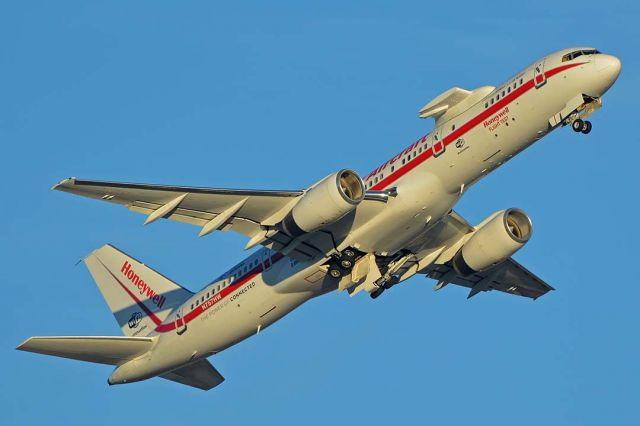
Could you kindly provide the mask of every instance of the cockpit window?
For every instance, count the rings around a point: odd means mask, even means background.
[[[589,49],[591,50],[580,50],[572,52],[567,54],[562,57],[562,62],[564,62],[572,60],[580,56],[585,55],[599,54],[600,53],[598,50],[594,49]]]

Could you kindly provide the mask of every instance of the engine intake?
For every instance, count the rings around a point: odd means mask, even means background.
[[[357,173],[351,170],[343,169],[326,177],[306,191],[300,200],[282,222],[282,226],[289,235],[295,237],[318,230],[337,221],[355,208],[364,198],[366,190],[363,181]]]
[[[452,261],[455,271],[462,276],[468,276],[488,268],[504,261],[510,257],[527,243],[532,233],[532,222],[525,212],[519,209],[513,208],[498,212],[482,223],[471,237],[462,247],[454,257]]]

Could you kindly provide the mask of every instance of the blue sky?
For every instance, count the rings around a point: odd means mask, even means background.
[[[238,2],[234,5],[209,2],[34,2],[4,2],[0,8],[0,137],[3,150],[0,170],[4,209],[0,209],[4,329],[0,338],[4,376],[0,384],[0,423],[138,424],[204,422],[214,424],[278,423],[283,424],[397,424],[639,424],[640,367],[638,331],[637,225],[640,140],[635,130],[639,79],[640,6],[630,1],[536,2],[279,2]],[[448,287],[436,294],[430,281],[417,276],[377,300],[334,293],[308,303],[260,335],[210,359],[228,380],[220,387],[207,393],[159,380],[108,388],[109,367],[17,352],[13,348],[30,335],[112,335],[120,332],[85,268],[74,263],[103,243],[111,243],[194,290],[243,257],[244,237],[221,233],[197,239],[198,228],[164,221],[143,228],[143,218],[124,209],[48,190],[54,183],[68,176],[110,180],[238,188],[299,189],[344,166],[366,173],[431,129],[432,122],[417,119],[417,110],[447,88],[496,85],[546,53],[574,45],[591,45],[622,58],[623,72],[592,121],[595,127],[588,137],[563,129],[553,133],[471,189],[456,209],[475,224],[497,209],[523,207],[534,219],[534,237],[516,258],[558,289],[535,302],[490,292],[467,301],[465,289]]]

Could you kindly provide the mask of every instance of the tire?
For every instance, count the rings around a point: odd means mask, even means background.
[[[576,132],[582,132],[582,131],[584,127],[584,121],[580,119],[576,119],[572,124],[572,129]]]
[[[581,131],[584,134],[589,134],[592,129],[592,125],[590,121],[584,121],[584,123],[583,127]]]
[[[350,249],[346,249],[345,251],[344,249],[343,255],[344,257],[351,258],[355,257],[355,251]]]
[[[329,274],[332,278],[336,278],[337,279],[342,277],[342,271],[337,267],[331,267],[329,270]]]
[[[372,299],[376,299],[378,297],[384,292],[384,288],[379,288],[370,294],[370,296]]]
[[[353,264],[353,262],[349,259],[344,259],[340,261],[340,266],[343,268],[348,270],[348,269],[352,268]]]

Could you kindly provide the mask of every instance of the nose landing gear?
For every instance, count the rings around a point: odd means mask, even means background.
[[[592,125],[590,121],[582,121],[584,120],[578,118],[573,121],[571,125],[573,130],[576,132],[580,132],[584,134],[589,134],[592,129]]]

